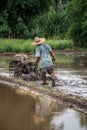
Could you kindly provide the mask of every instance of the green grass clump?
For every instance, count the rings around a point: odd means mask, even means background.
[[[34,51],[34,48],[36,47],[32,46],[31,47],[32,40],[25,40],[21,39],[23,40],[16,39],[12,40],[14,39],[9,40],[11,39],[0,39],[0,51],[1,53],[6,52],[13,52],[17,53],[22,52],[29,53],[33,51]]]
[[[33,52],[35,50],[35,46],[33,46],[31,45],[32,41],[33,40],[25,40],[25,41],[21,47],[21,51],[26,53]]]
[[[35,50],[35,46],[33,46],[31,45],[32,41],[31,39],[27,40],[19,39],[0,39],[0,53],[7,52],[11,52],[18,53],[22,52],[23,53],[28,53],[36,51]],[[55,39],[51,40],[47,39],[49,40],[46,40],[46,44],[47,42],[51,47],[53,50],[58,50],[58,49],[62,50],[67,49],[73,49],[74,45],[72,41],[73,40],[53,40]]]
[[[48,40],[47,43],[53,48],[51,49],[58,50],[59,49],[60,50],[69,49],[73,49],[74,45],[72,40]]]

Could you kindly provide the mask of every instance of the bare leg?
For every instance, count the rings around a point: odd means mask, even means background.
[[[53,79],[55,77],[55,73],[53,72],[50,74]]]
[[[55,83],[56,77],[54,72],[53,72],[49,75],[51,75],[52,81],[52,86],[55,86]]]
[[[41,76],[41,80],[44,82],[41,84],[45,85],[46,83],[46,72],[43,72]]]

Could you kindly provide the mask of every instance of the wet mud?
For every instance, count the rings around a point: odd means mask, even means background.
[[[38,86],[38,83],[36,82],[28,81],[30,82],[22,81],[24,80],[9,77],[0,75],[0,84],[3,85],[9,86],[15,88],[17,87],[24,90],[24,91],[26,90],[28,92],[34,93],[38,94],[37,93],[44,96],[50,97],[51,99],[55,99],[56,101],[65,105],[69,107],[69,108],[73,108],[74,109],[82,112],[87,113],[87,100],[81,97],[75,95],[69,94],[65,94],[57,89],[55,92],[55,89],[51,87],[50,88],[47,86],[42,87],[44,86]]]
[[[48,86],[41,86],[41,85],[40,81],[27,81],[20,79],[22,78],[17,78],[9,77],[8,67],[9,61],[10,60],[11,62],[11,58],[13,58],[15,54],[11,54],[3,53],[5,54],[0,54],[1,57],[3,57],[3,60],[1,58],[1,61],[3,61],[0,69],[0,84],[1,84],[15,88],[17,87],[23,90],[27,90],[25,91],[30,92],[37,94],[37,93],[43,95],[41,96],[46,96],[56,100],[58,102],[65,104],[71,108],[81,111],[85,113],[87,113],[87,51],[72,51],[67,50],[65,51],[58,51],[58,53],[56,53],[56,56],[58,56],[58,62],[59,62],[59,58],[61,58],[60,61],[62,60],[62,62],[58,63],[55,67],[56,68],[55,71],[57,76],[59,80],[57,86],[53,88],[53,87],[49,86],[51,85],[51,81],[50,81]],[[31,55],[31,58],[34,56],[30,54],[27,55]],[[4,61],[4,56],[6,59]],[[7,63],[7,64],[5,67],[4,65]],[[9,58],[9,60],[7,59]]]

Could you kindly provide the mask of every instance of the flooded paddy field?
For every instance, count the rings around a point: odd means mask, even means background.
[[[66,107],[64,104],[61,104],[44,96],[32,95],[17,88],[14,89],[6,86],[0,85],[0,129],[7,130],[13,130],[11,129],[21,130],[48,130],[87,130],[87,114],[83,112],[84,113],[80,112],[74,110],[74,109]],[[58,78],[58,84],[51,90],[54,92],[58,90],[66,94],[73,95],[80,97],[86,100],[87,102],[87,53],[56,53],[57,60],[55,64],[55,71],[56,75]],[[13,56],[11,57],[1,56],[0,59],[0,75],[1,75],[9,77],[9,72],[8,68],[10,61],[15,58]],[[38,87],[40,87],[39,85],[38,83]],[[87,110],[87,105],[86,108]]]
[[[58,103],[54,100],[51,100],[48,98],[36,95],[30,94],[18,88],[13,89],[12,87],[7,87],[2,85],[1,87],[0,85],[0,129],[3,130],[42,130],[81,130],[87,130],[87,114],[82,113],[69,108],[63,105]]]
[[[70,94],[82,97],[83,98],[87,99],[87,53],[82,52],[76,53],[72,52],[74,53],[66,53],[68,52],[64,53],[63,52],[61,53],[56,53],[56,58],[57,58],[54,68],[55,68],[55,72],[58,79],[58,83],[54,89],[54,91],[59,90],[64,93],[66,94]],[[9,62],[13,59],[15,58],[12,56],[8,57],[10,56],[5,57],[7,56],[1,56],[0,59],[0,74],[3,75],[9,76],[9,69],[8,71],[9,66]],[[32,56],[28,56],[32,59],[34,57]],[[49,81],[49,85],[50,87],[50,83]]]
[[[59,86],[56,87],[56,89],[58,88],[59,90],[64,92],[65,93],[79,96],[84,98],[87,99],[87,54],[73,54],[69,55],[67,54],[65,55],[66,54],[62,55],[62,58],[66,57],[65,58],[65,62],[64,59],[62,59],[63,61],[59,64],[57,69],[56,70],[56,74],[59,80]],[[61,58],[61,55],[60,56]]]

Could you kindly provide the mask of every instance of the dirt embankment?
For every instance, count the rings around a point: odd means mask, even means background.
[[[87,113],[87,100],[81,98],[77,96],[69,95],[71,94],[67,95],[66,94],[59,92],[61,91],[56,90],[58,91],[54,91],[55,89],[55,88],[53,89],[46,87],[48,86],[41,87],[43,86],[38,86],[38,84],[36,82],[24,81],[20,79],[11,78],[4,76],[0,76],[0,84],[13,87],[17,87],[21,88],[20,87],[24,89],[25,88],[27,88],[26,92],[28,90],[29,92],[33,92],[32,91],[36,93],[38,92],[38,94],[41,94],[45,96],[49,96],[51,98],[56,100],[56,101],[66,105],[69,106],[69,107],[82,112]]]

